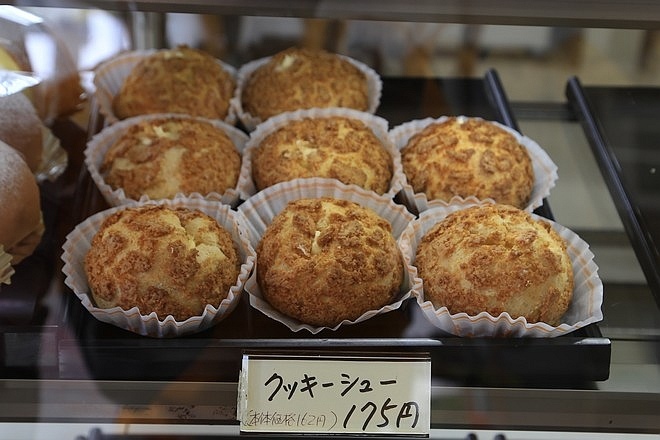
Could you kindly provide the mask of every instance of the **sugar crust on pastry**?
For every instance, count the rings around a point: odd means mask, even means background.
[[[235,82],[230,73],[226,71],[218,61],[209,54],[202,51],[184,46],[171,49],[160,50],[142,59],[130,72],[113,101],[113,110],[116,116],[121,119],[139,115],[157,113],[178,113],[223,120],[227,117],[235,86]]]
[[[163,206],[128,207],[108,217],[92,240],[91,247],[85,258],[85,266],[92,297],[98,308],[120,307],[125,310],[137,306],[143,316],[155,312],[161,320],[170,314],[178,321],[202,314],[206,305],[218,306],[227,295],[231,286],[236,283],[240,267],[239,255],[231,236],[216,220],[200,211],[183,208],[171,208]]]
[[[144,120],[130,126],[107,151],[100,169],[106,183],[114,189],[122,188],[128,197],[137,200],[144,194],[153,199],[172,198],[178,193],[189,194],[195,192],[205,195],[214,192],[221,194],[227,190],[236,186],[241,167],[241,157],[233,142],[223,130],[206,121],[166,117]]]
[[[524,208],[530,197],[534,183],[534,173],[530,156],[524,146],[519,143],[513,135],[492,123],[475,118],[462,118],[452,117],[443,122],[431,124],[410,138],[407,144],[401,151],[401,155],[404,174],[416,193],[425,193],[430,200],[437,199],[448,201],[454,196],[468,197],[475,196],[480,199],[491,198],[497,202]]]
[[[403,277],[402,258],[391,232],[391,225],[371,210],[353,202],[330,198],[302,199],[291,202],[274,218],[261,239],[257,249],[257,278],[265,299],[275,308],[286,315],[305,323],[318,326],[333,326],[344,320],[353,320],[370,310],[376,310],[391,302],[398,294]]]
[[[253,151],[252,158],[252,173],[257,189],[261,190],[277,183],[297,178],[316,177],[335,178],[346,184],[354,184],[366,189],[382,194],[388,191],[393,172],[392,157],[378,137],[361,121],[344,117],[306,118],[292,121],[265,137]]]
[[[425,299],[431,301],[437,309],[445,305],[452,314],[464,312],[471,316],[485,311],[495,316],[507,311],[514,319],[523,315],[528,322],[544,322],[554,326],[559,324],[570,303],[573,292],[573,277],[572,264],[564,241],[548,222],[533,219],[529,213],[510,206],[493,204],[468,208],[454,212],[431,228],[422,239],[417,248],[415,264],[423,281]]]
[[[243,88],[241,99],[243,110],[263,120],[283,112],[311,108],[345,107],[365,111],[369,109],[368,82],[366,76],[354,65],[334,53],[304,48],[290,48],[273,55],[269,61],[252,72]]]

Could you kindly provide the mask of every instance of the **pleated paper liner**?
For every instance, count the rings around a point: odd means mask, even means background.
[[[91,315],[98,320],[141,335],[159,338],[171,338],[196,333],[211,327],[227,317],[234,309],[241,298],[243,287],[252,270],[256,255],[247,237],[247,232],[238,215],[226,205],[200,199],[177,198],[175,199],[137,203],[111,208],[93,215],[76,226],[67,236],[63,248],[63,272],[65,276],[65,284],[71,289]],[[182,207],[199,210],[216,219],[231,235],[238,250],[241,263],[240,272],[235,284],[230,288],[225,299],[219,304],[208,304],[201,315],[191,317],[183,321],[177,321],[170,315],[161,318],[154,313],[142,315],[136,306],[127,311],[117,307],[107,309],[97,308],[91,297],[84,267],[84,258],[90,248],[92,239],[105,219],[116,212],[131,206],[143,206],[150,204],[155,204],[173,207]]]
[[[11,264],[12,256],[6,252],[5,253],[4,246],[0,243],[0,291],[2,284],[10,284],[12,275],[14,274],[14,270]]]
[[[388,122],[384,119],[373,114],[346,108],[313,108],[283,113],[273,117],[258,125],[250,134],[250,138],[245,146],[241,170],[237,187],[241,198],[245,200],[257,192],[252,176],[252,156],[254,151],[265,138],[282,127],[286,126],[289,122],[309,118],[319,118],[342,117],[360,121],[366,125],[383,144],[392,157],[393,173],[388,190],[384,195],[392,199],[403,187],[404,178],[399,151],[390,140],[388,130]]]
[[[68,157],[66,152],[62,147],[59,140],[46,125],[42,125],[41,129],[42,133],[42,150],[40,162],[34,174],[38,182],[47,180],[52,181],[56,180],[64,171],[68,163]],[[9,95],[15,93],[31,93],[30,88],[39,84],[43,81],[33,73],[3,70],[0,69],[0,97]]]
[[[113,109],[113,101],[115,97],[119,92],[125,80],[131,72],[134,67],[143,59],[159,51],[153,48],[148,50],[140,50],[125,52],[103,63],[95,70],[93,82],[94,86],[94,97],[98,106],[99,112],[105,119],[106,124],[113,124],[120,121]],[[217,60],[218,64],[236,80],[237,71],[234,67],[220,60]],[[235,125],[237,118],[230,103],[228,114],[223,121],[230,125]]]
[[[233,142],[238,152],[242,156],[245,145],[248,140],[248,136],[240,130],[221,121],[178,114],[153,114],[149,115],[138,116],[124,120],[103,129],[90,140],[84,152],[86,166],[93,180],[106,201],[111,206],[116,206],[137,201],[144,202],[151,200],[146,194],[138,200],[133,199],[127,196],[122,188],[114,189],[106,183],[100,169],[106,153],[116,140],[130,127],[142,121],[164,118],[174,118],[182,121],[191,120],[196,120],[209,122],[226,133]],[[235,206],[239,200],[239,195],[237,187],[229,189],[222,193],[213,192],[208,194],[193,193],[189,194],[178,194],[174,197],[200,198]]]
[[[488,121],[512,134],[526,149],[531,159],[535,178],[533,188],[528,203],[523,209],[530,212],[542,205],[544,199],[548,197],[558,178],[557,172],[558,168],[542,147],[535,141],[506,126],[495,121]],[[392,141],[399,150],[403,149],[411,137],[418,133],[431,124],[445,122],[449,117],[444,116],[437,118],[428,118],[409,121],[393,128],[390,132],[390,137]],[[402,201],[415,212],[421,212],[433,207],[446,205],[446,201],[438,200],[431,200],[423,193],[415,193],[412,187],[404,176],[403,189],[401,193]],[[476,117],[458,116],[459,119],[483,119]]]
[[[242,92],[249,78],[254,71],[269,61],[272,57],[269,56],[254,60],[240,66],[237,72],[237,85],[234,96],[231,102],[234,113],[248,131],[254,130],[260,123],[265,122],[260,118],[251,114],[243,109],[242,100]],[[378,73],[364,63],[344,55],[338,54],[336,55],[349,62],[361,71],[367,77],[369,105],[366,113],[374,114],[379,106],[382,92],[382,81]]]
[[[274,185],[258,193],[239,206],[238,210],[245,218],[252,245],[255,249],[269,224],[276,215],[283,210],[290,201],[306,198],[330,197],[354,202],[370,209],[391,223],[393,237],[397,240],[408,224],[414,217],[402,205],[398,205],[388,198],[352,185],[345,185],[333,179],[310,178],[312,179],[298,179]],[[315,334],[328,327],[320,327],[306,324],[285,315],[275,309],[264,299],[256,278],[257,267],[255,262],[255,270],[244,287],[249,296],[251,306],[269,317],[282,323],[295,332],[303,330]],[[377,310],[368,311],[353,321],[346,320],[331,328],[335,330],[342,326],[362,322],[374,316],[401,308],[402,303],[411,297],[413,280],[407,276],[408,272],[404,271],[405,278],[397,298],[391,303]]]
[[[15,266],[28,257],[33,254],[35,250],[39,245],[43,237],[45,230],[43,215],[39,218],[39,222],[32,231],[11,246],[11,248],[6,248],[0,244],[0,255],[8,255],[10,259],[10,265]],[[14,270],[4,266],[4,257],[2,257],[3,262],[0,262],[0,283],[4,283],[9,284],[11,276],[13,275]]]
[[[42,129],[42,158],[39,167],[36,171],[35,176],[39,182],[46,181],[55,181],[65,171],[68,164],[68,156],[66,150],[62,147],[59,139],[54,135],[50,129],[44,126]]]
[[[411,222],[403,233],[400,242],[405,261],[412,269],[411,276],[416,279],[414,294],[421,309],[428,321],[441,330],[449,334],[465,337],[531,337],[542,338],[555,337],[567,334],[603,319],[601,308],[603,299],[603,286],[598,274],[598,267],[593,260],[594,256],[587,243],[571,230],[557,223],[533,214],[533,218],[550,223],[567,244],[567,250],[572,263],[574,278],[574,286],[573,297],[568,310],[563,317],[560,325],[552,326],[542,322],[528,323],[524,317],[513,318],[507,312],[496,316],[483,312],[475,316],[470,316],[465,313],[451,314],[446,307],[435,308],[432,303],[424,298],[423,280],[419,276],[414,265],[417,247],[423,236],[437,223],[441,221],[452,212],[472,206],[485,203],[493,203],[493,201],[482,201],[472,198],[465,200],[455,199],[443,206],[436,206],[421,213],[418,219]]]

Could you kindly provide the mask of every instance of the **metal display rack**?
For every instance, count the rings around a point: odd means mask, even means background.
[[[434,376],[439,380],[471,385],[502,386],[583,386],[591,381],[606,380],[609,375],[610,343],[594,324],[559,338],[459,338],[443,334],[425,320],[415,302],[410,301],[400,310],[388,313],[360,324],[312,335],[302,332],[295,333],[251,308],[244,294],[240,305],[229,317],[211,329],[191,337],[159,340],[141,337],[96,320],[84,309],[75,295],[67,291],[63,297],[66,303],[59,327],[68,331],[50,329],[58,350],[50,354],[53,364],[49,371],[53,379],[78,379],[90,374],[97,380],[174,380],[184,371],[191,380],[236,382],[242,353],[246,349],[299,350],[422,351],[431,354]],[[499,121],[515,128],[517,124],[496,72],[490,70],[483,79],[384,79],[383,95],[379,113],[394,125],[414,118],[445,115],[471,115]],[[83,167],[74,201],[74,224],[105,207],[105,203]],[[8,349],[15,352],[22,347],[28,334],[23,332],[23,338],[15,337],[16,347],[6,338]],[[536,213],[552,216],[546,202]],[[558,357],[569,363],[571,369],[552,361]],[[36,371],[36,365],[28,365],[26,371]],[[19,284],[9,290],[22,288]],[[85,362],[81,363],[80,351]]]

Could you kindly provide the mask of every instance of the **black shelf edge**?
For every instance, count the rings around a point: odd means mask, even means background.
[[[579,78],[574,76],[567,81],[566,90],[567,99],[572,106],[585,133],[615,205],[632,245],[656,302],[660,308],[660,270],[655,262],[656,258],[654,250],[646,238],[647,234],[638,217],[638,210],[626,188],[619,173],[616,156],[608,145],[604,137],[599,123]]]
[[[484,84],[486,89],[486,93],[493,106],[498,114],[498,119],[505,125],[521,133],[519,125],[515,117],[511,103],[507,96],[497,71],[493,69],[489,69],[485,74],[484,79]],[[539,215],[549,219],[554,220],[554,216],[547,200],[544,200],[542,205],[537,208],[534,212]]]

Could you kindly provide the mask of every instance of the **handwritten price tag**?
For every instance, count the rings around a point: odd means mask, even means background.
[[[431,365],[429,356],[347,356],[325,355],[304,356],[268,355],[259,354],[243,356],[237,411],[241,431],[250,432],[362,434],[398,434],[428,436],[430,427],[430,409]]]

